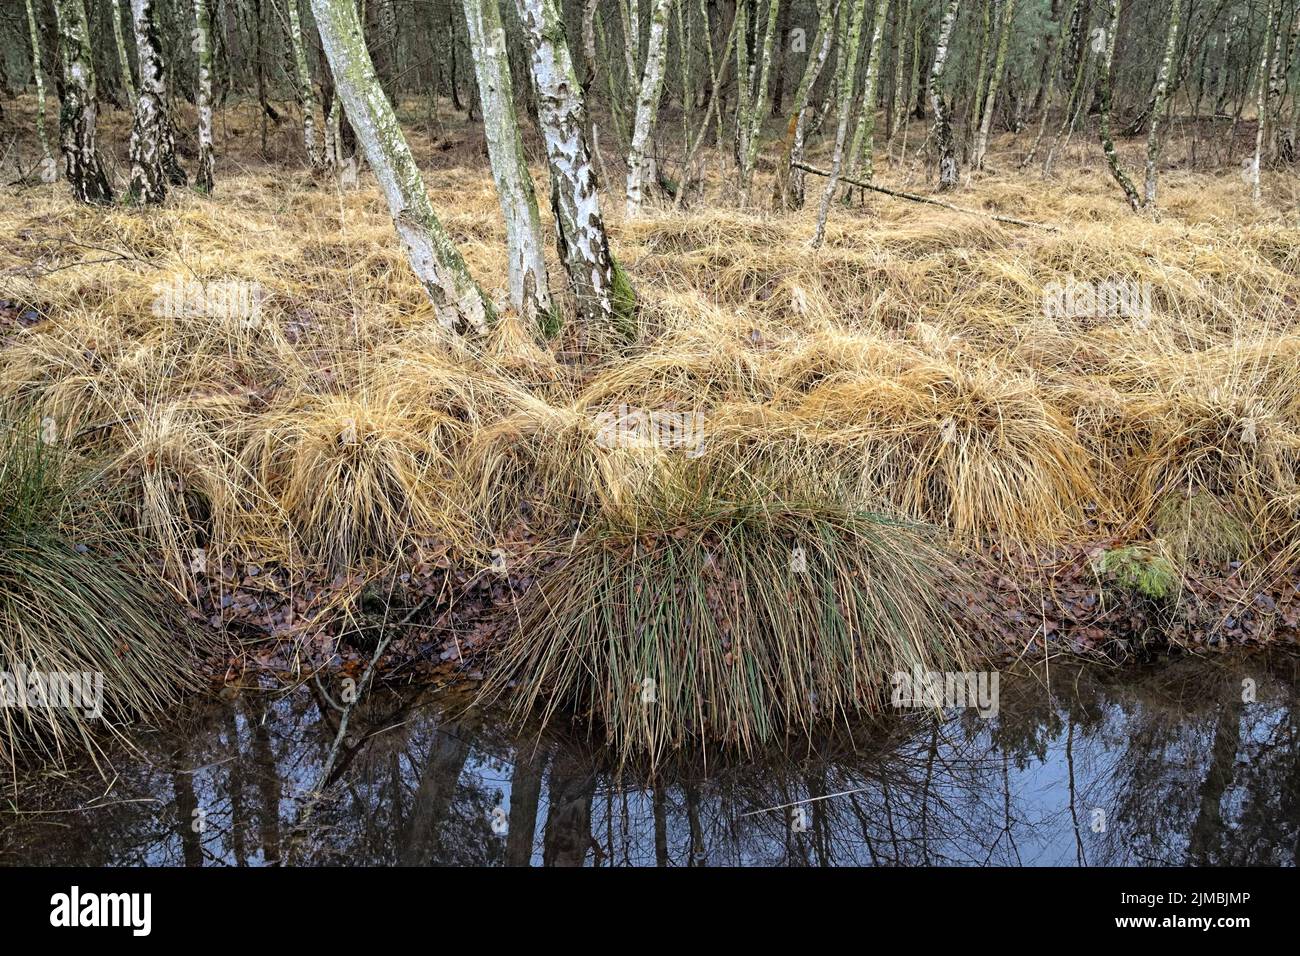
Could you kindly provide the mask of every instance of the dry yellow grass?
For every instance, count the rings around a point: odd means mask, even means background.
[[[1011,156],[966,187],[961,203],[1061,225],[1058,234],[1013,228],[970,216],[874,196],[865,206],[834,207],[823,249],[808,248],[814,211],[778,217],[726,208],[724,182],[710,182],[696,210],[623,222],[610,200],[614,248],[641,295],[643,332],[629,347],[570,326],[549,346],[509,319],[480,344],[448,341],[405,263],[374,183],[343,191],[293,164],[269,165],[252,156],[255,124],[248,111],[233,111],[215,197],[175,191],[160,210],[79,208],[60,185],[0,190],[0,297],[38,310],[47,320],[14,333],[0,353],[0,401],[34,404],[69,448],[110,462],[104,476],[166,557],[169,574],[183,591],[192,548],[341,570],[389,561],[407,542],[434,535],[481,556],[522,519],[539,531],[653,508],[672,494],[806,500],[891,509],[942,527],[967,546],[991,542],[1025,548],[1085,536],[1090,518],[1117,534],[1145,537],[1168,494],[1209,495],[1248,525],[1253,548],[1297,555],[1300,484],[1300,240],[1293,185],[1278,177],[1256,208],[1236,174],[1166,173],[1160,216],[1137,218],[1124,207],[1104,172],[1061,165],[1056,181],[1015,172]],[[432,150],[422,131],[411,133],[435,204],[481,285],[497,296],[506,285],[503,229],[486,164],[474,149]],[[1152,311],[1144,317],[1044,315],[1044,287],[1067,280],[1150,282]],[[599,416],[621,406],[705,418],[700,448],[620,447],[601,441]],[[257,322],[209,314],[156,315],[159,295],[176,283],[256,283],[263,295]],[[888,183],[911,175],[880,160],[877,174]],[[279,133],[272,147],[291,156],[292,135]],[[109,142],[123,130],[110,114]],[[550,249],[553,284],[563,275]],[[476,136],[451,126],[452,141]]]

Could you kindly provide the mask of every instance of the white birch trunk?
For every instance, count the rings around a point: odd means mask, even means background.
[[[303,138],[304,148],[310,165],[315,168],[321,164],[321,157],[317,147],[317,139],[315,129],[315,113],[316,107],[315,96],[306,57],[301,25],[301,19],[298,7],[298,0],[288,0],[289,26],[295,65],[296,93],[303,120]]]
[[[954,188],[958,182],[958,165],[951,124],[950,107],[941,85],[949,52],[952,32],[958,15],[960,0],[949,0],[939,30],[934,61],[929,74],[929,89],[932,109],[935,115],[934,126],[936,144],[939,151],[939,187],[940,191]]]
[[[656,124],[659,104],[663,83],[663,65],[667,50],[666,37],[668,16],[672,0],[656,0],[651,16],[644,72],[641,80],[628,163],[629,170],[626,193],[626,212],[630,219],[640,213],[644,197],[647,166],[646,150]]]
[[[788,162],[788,184],[778,184],[782,191],[779,197],[780,208],[792,210],[803,208],[805,195],[805,171],[795,164],[804,162],[805,142],[808,121],[812,113],[810,102],[811,93],[825,65],[835,38],[837,20],[840,8],[840,0],[822,0],[819,4],[819,23],[813,46],[815,51],[806,65],[796,96]]]
[[[446,329],[461,334],[483,331],[493,316],[491,307],[470,274],[458,250],[436,216],[418,168],[403,135],[392,106],[381,87],[365,43],[353,0],[310,0],[339,98],[387,201],[397,231],[413,270],[433,305],[438,322]]]
[[[1170,75],[1177,46],[1182,0],[1170,0],[1170,18],[1163,55],[1157,77],[1154,94],[1153,106],[1149,124],[1143,200],[1143,207],[1155,206],[1157,190],[1157,171],[1160,152],[1159,128],[1161,116],[1165,108]]]
[[[95,78],[85,10],[82,0],[56,0],[55,6],[59,33],[60,66],[63,80],[63,98],[60,111],[60,136],[66,176],[77,199],[85,203],[107,203],[112,201],[112,190],[99,158],[96,147],[97,108]]]
[[[876,8],[871,39],[871,43],[864,81],[864,89],[861,109],[857,127],[849,153],[850,161],[850,178],[859,178],[858,169],[863,170],[860,178],[870,181],[873,177],[874,134],[876,111],[876,93],[882,55],[884,29],[890,0],[876,0]]]
[[[1267,122],[1267,96],[1270,73],[1270,63],[1274,42],[1275,19],[1278,0],[1268,0],[1266,7],[1266,26],[1258,75],[1257,94],[1257,125],[1255,149],[1249,172],[1252,200],[1257,203],[1261,201],[1262,195],[1261,170]]]
[[[841,81],[838,124],[830,172],[823,194],[814,235],[810,244],[815,248],[820,247],[824,237],[826,222],[832,198],[837,188],[842,167],[853,102],[853,89],[860,43],[861,29],[866,7],[866,0],[857,0],[852,10],[842,55]]]
[[[214,186],[214,163],[212,93],[212,56],[210,34],[210,18],[208,0],[194,0],[195,27],[193,47],[197,63],[197,81],[196,102],[198,121],[198,165],[195,175],[196,186],[205,193],[211,193]]]
[[[741,205],[748,205],[751,182],[758,151],[763,120],[768,112],[767,100],[771,65],[773,58],[773,47],[779,9],[780,0],[769,0],[768,15],[761,52],[758,87],[750,104],[744,141],[745,145],[741,168]]]
[[[586,139],[585,109],[565,37],[563,16],[557,0],[515,0],[530,58],[538,109],[538,123],[547,151],[559,251],[575,298],[579,317],[586,323],[612,325],[629,336],[634,332],[635,293],[611,254],[599,200],[594,166]]]
[[[983,169],[991,128],[992,120],[1004,72],[1011,30],[1015,9],[1015,0],[1001,0],[1003,7],[999,21],[994,60],[983,100],[979,127],[972,152],[971,167],[978,170]]]
[[[544,243],[533,182],[528,170],[514,105],[512,76],[507,51],[507,41],[496,0],[463,0],[481,103],[490,162],[505,223],[509,260],[509,286],[512,305],[526,322],[538,321],[549,335],[558,330],[549,291],[544,256]]]
[[[49,145],[46,124],[46,103],[39,35],[33,8],[32,0],[25,0],[26,14],[28,24],[33,63],[33,73],[37,97],[37,114],[36,119],[38,138],[42,154],[41,176],[44,181],[53,182],[54,178],[50,175],[55,168]]]
[[[160,204],[167,194],[164,161],[169,145],[170,127],[165,114],[166,106],[165,70],[161,55],[155,0],[131,0],[132,19],[138,57],[140,81],[129,148],[131,167],[129,192],[133,201],[145,204]]]

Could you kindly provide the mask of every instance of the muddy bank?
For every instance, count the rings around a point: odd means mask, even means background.
[[[345,576],[314,585],[275,569],[227,566],[200,578],[195,619],[226,636],[228,653],[202,661],[202,675],[218,684],[254,674],[291,682],[315,671],[359,673],[371,659],[383,634],[395,632],[379,663],[379,675],[403,680],[478,681],[490,670],[502,640],[517,623],[517,604],[535,581],[537,565],[465,566],[443,551],[436,559],[414,559],[392,578],[366,583]],[[1116,661],[1162,648],[1217,649],[1270,645],[1295,649],[1300,643],[1300,576],[1270,572],[1264,562],[1245,567],[1239,562],[1183,570],[1175,593],[1156,599],[1132,589],[1121,571],[1099,569],[1100,543],[1042,554],[1033,562],[966,561],[967,570],[977,586],[958,615],[978,634],[986,660],[995,664],[1043,655],[1044,649]]]

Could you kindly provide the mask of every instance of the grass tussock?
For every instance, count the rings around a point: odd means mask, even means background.
[[[946,545],[1010,552],[1091,539],[1163,540],[1173,562],[1266,557],[1279,569],[1300,567],[1300,229],[1285,207],[1295,194],[1285,177],[1267,177],[1268,204],[1250,204],[1237,174],[1165,173],[1159,216],[1133,217],[1088,148],[1060,158],[1056,180],[1015,174],[1012,155],[990,158],[1001,173],[972,178],[961,204],[1059,225],[1059,232],[1028,230],[881,197],[834,208],[822,249],[809,248],[816,206],[786,216],[738,210],[722,176],[705,183],[692,208],[623,221],[617,203],[605,203],[615,251],[642,305],[635,336],[567,323],[550,343],[509,316],[479,342],[449,340],[406,264],[372,179],[351,190],[293,165],[300,146],[288,126],[270,139],[271,166],[256,151],[258,119],[246,106],[231,106],[217,192],[211,198],[178,189],[160,209],[78,207],[61,187],[0,187],[0,263],[8,301],[42,320],[5,327],[0,357],[0,407],[34,407],[69,453],[111,463],[84,494],[139,528],[177,591],[191,593],[189,554],[369,575],[388,569],[412,543],[435,537],[475,556],[529,537],[587,542],[557,573],[563,595],[602,569],[630,581],[603,543],[669,522],[670,501],[756,501],[773,510],[761,532],[733,517],[686,524],[698,538],[738,525],[749,543],[730,569],[758,625],[760,569],[777,560],[780,502],[804,502],[832,513],[883,511],[935,527]],[[500,302],[508,280],[503,224],[475,132],[454,121],[440,124],[436,149],[423,130],[410,131],[435,206],[481,285]],[[1145,289],[1139,314],[1044,308],[1052,284],[1130,282]],[[685,444],[652,429],[610,441],[610,418],[700,423]],[[689,560],[674,544],[638,556],[636,572],[671,580],[662,563]],[[546,255],[561,314],[572,316],[555,250]],[[882,182],[920,187],[882,155],[875,166]],[[128,125],[109,113],[102,136],[121,152]],[[728,725],[722,714],[697,719],[741,738],[760,727]],[[825,564],[846,581],[855,565],[839,548]],[[868,532],[818,518],[842,543]],[[917,585],[872,565],[873,582]],[[631,715],[602,700],[591,707],[625,723]],[[243,294],[257,309],[228,309],[229,296]],[[798,690],[807,674],[779,678]]]
[[[487,692],[490,696],[517,682],[513,704],[519,713],[570,711],[596,720],[625,756],[636,750],[656,759],[694,739],[718,740],[747,750],[792,728],[881,709],[894,672],[961,669],[977,650],[975,636],[955,623],[951,602],[961,600],[961,575],[927,530],[882,516],[787,503],[778,508],[713,503],[662,514],[657,523],[592,528],[546,571],[525,597],[520,625],[506,643]]]
[[[734,210],[712,182],[697,209],[624,222],[610,209],[615,248],[643,303],[637,339],[567,325],[551,345],[510,317],[482,343],[449,342],[405,265],[373,186],[344,191],[301,170],[266,171],[247,156],[211,199],[176,191],[160,210],[78,208],[58,189],[14,189],[0,221],[12,299],[48,318],[10,335],[0,358],[0,403],[33,403],[77,452],[108,452],[116,464],[103,493],[127,502],[182,588],[188,551],[360,570],[391,560],[411,537],[433,536],[486,553],[521,520],[543,528],[599,522],[636,510],[679,479],[681,448],[601,444],[599,419],[622,408],[704,417],[704,457],[720,492],[886,509],[941,528],[963,543],[1039,547],[1106,525],[1121,535],[1153,534],[1159,504],[1175,492],[1212,495],[1248,525],[1253,550],[1287,553],[1298,533],[1295,511],[1278,505],[1300,494],[1300,339],[1296,327],[1298,230],[1283,214],[1242,202],[1236,178],[1169,173],[1162,216],[1139,220],[1121,206],[1103,175],[1063,165],[1059,182],[977,177],[964,204],[1062,225],[1060,233],[1025,232],[969,216],[883,199],[835,210],[823,249],[808,248],[812,210],[778,217]],[[495,296],[505,287],[504,237],[488,172],[456,151],[432,150],[415,134],[415,150],[437,166],[429,188],[474,273]],[[1044,314],[1044,288],[1070,280],[1147,283],[1149,311],[1141,316]],[[234,287],[256,291],[256,315],[211,306]]]
[[[13,766],[19,756],[58,760],[72,751],[93,749],[96,729],[136,717],[156,715],[177,702],[182,692],[194,686],[191,657],[198,644],[181,615],[173,612],[146,575],[140,553],[126,536],[75,518],[79,474],[30,428],[6,425],[0,433],[0,672],[4,679],[5,706],[0,709],[0,761]],[[80,690],[58,696],[71,679]],[[141,565],[123,564],[121,555],[134,555]]]

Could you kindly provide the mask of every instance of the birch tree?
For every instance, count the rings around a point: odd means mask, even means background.
[[[512,76],[507,49],[507,40],[496,0],[463,0],[483,115],[490,163],[506,227],[510,296],[512,305],[525,321],[540,320],[544,333],[553,334],[559,326],[551,301],[544,258],[544,243],[533,182],[528,170],[514,105]]]
[[[939,190],[945,191],[958,185],[958,163],[951,123],[950,106],[948,99],[942,88],[942,82],[949,53],[952,32],[959,12],[960,0],[948,0],[937,36],[935,57],[929,73],[929,87],[932,110],[934,114],[934,135],[939,156]]]
[[[1169,20],[1163,54],[1155,84],[1153,105],[1149,124],[1143,198],[1143,207],[1153,207],[1156,201],[1157,185],[1157,172],[1161,141],[1159,135],[1160,120],[1166,106],[1171,71],[1177,48],[1182,0],[1171,0]]]
[[[818,26],[809,57],[796,92],[794,107],[787,123],[786,146],[783,158],[779,164],[774,198],[775,208],[791,210],[802,208],[804,201],[804,170],[796,164],[803,162],[808,121],[812,111],[810,100],[811,93],[827,60],[834,40],[836,23],[841,5],[840,0],[818,0]]]
[[[1252,199],[1256,203],[1260,202],[1262,193],[1261,171],[1266,135],[1268,105],[1267,98],[1270,73],[1270,60],[1274,46],[1274,37],[1278,12],[1278,0],[1269,0],[1266,4],[1266,22],[1258,71],[1256,103],[1257,121],[1255,148],[1249,169]]]
[[[580,319],[589,324],[611,325],[628,336],[635,330],[635,292],[612,255],[599,202],[595,171],[586,137],[585,109],[566,40],[563,16],[557,0],[515,0],[529,54],[538,108],[538,123],[546,148],[552,184],[552,200],[560,256],[565,266]]]
[[[1090,10],[1085,0],[1076,0],[1069,22],[1069,33],[1072,50],[1077,53],[1071,86],[1057,131],[1045,155],[1041,174],[1045,179],[1051,175],[1057,153],[1066,137],[1072,130],[1076,117],[1083,104],[1085,79],[1091,59],[1088,55],[1087,27]],[[1101,30],[1108,31],[1109,23]],[[1062,34],[1062,45],[1066,41]],[[1104,46],[1104,35],[1101,40]]]
[[[704,115],[693,138],[688,139],[689,145],[683,165],[683,177],[674,200],[674,209],[681,209],[691,180],[695,159],[699,149],[704,142],[711,119],[719,113],[717,103],[721,87],[726,76],[725,71],[716,69],[710,40],[706,28],[706,47],[708,51],[708,62],[712,83],[704,111]],[[733,17],[727,36],[723,43],[721,55],[725,63],[729,58],[732,45],[735,41],[740,18]],[[708,22],[707,13],[702,0],[700,6],[702,17],[707,27]],[[719,117],[719,139],[721,139],[721,121]]]
[[[862,105],[850,152],[850,178],[857,178],[861,169],[861,178],[870,181],[873,176],[874,133],[876,114],[876,93],[882,56],[884,29],[890,4],[889,0],[876,0],[876,8],[872,31],[871,44],[866,67]]]
[[[381,87],[363,37],[361,25],[353,0],[310,0],[336,89],[356,137],[387,201],[394,224],[414,272],[431,302],[440,326],[458,334],[484,331],[494,317],[492,307],[470,274],[463,259],[437,217],[391,103]]]
[[[129,149],[131,167],[129,192],[133,201],[146,204],[159,204],[165,199],[167,182],[182,186],[185,181],[183,172],[177,175],[178,166],[175,159],[173,133],[167,112],[166,73],[162,57],[157,18],[157,0],[131,0],[132,17],[138,57],[140,79]]]
[[[39,35],[32,0],[25,0],[33,63],[33,76],[36,88],[37,104],[36,122],[39,145],[42,153],[41,166],[41,179],[46,182],[53,182],[56,177],[54,160],[51,154],[46,126],[46,103]]]
[[[639,215],[643,201],[646,175],[652,172],[653,163],[646,157],[646,151],[656,123],[663,83],[664,65],[667,49],[666,37],[668,18],[672,0],[656,0],[651,15],[644,69],[640,84],[630,149],[628,155],[628,173],[626,195],[626,213],[629,218]]]
[[[87,20],[83,0],[54,0],[59,36],[59,55],[63,86],[60,114],[60,136],[66,176],[77,199],[85,203],[108,203],[112,201],[112,189],[97,152],[96,141],[97,99],[92,53],[89,42]]]
[[[1111,129],[1112,67],[1120,13],[1119,0],[1103,0],[1104,8],[1108,14],[1099,79],[1100,105],[1099,133],[1104,155],[1112,175],[1120,186],[1130,207],[1137,211],[1140,203],[1139,195],[1120,160],[1114,143]]]
[[[768,13],[758,68],[758,87],[748,105],[748,112],[743,121],[746,125],[740,171],[742,204],[748,204],[750,187],[758,150],[763,119],[768,113],[768,92],[775,34],[781,0],[769,0]]]
[[[854,100],[852,95],[863,19],[865,15],[866,0],[858,0],[852,8],[842,53],[840,76],[840,94],[838,123],[830,172],[824,189],[814,234],[810,244],[815,248],[819,248],[824,238],[826,221],[833,196],[837,188],[842,167],[847,137],[847,132]]]
[[[126,54],[126,38],[122,34],[122,6],[119,0],[109,0],[109,15],[113,21],[113,45],[117,50],[117,72],[122,74],[122,90],[126,95],[126,104],[134,113],[135,109],[135,82],[131,77],[131,59]]]
[[[992,69],[983,100],[979,126],[972,151],[971,166],[975,169],[983,169],[991,127],[992,119],[1005,68],[1012,23],[1015,11],[1015,0],[1001,0],[1002,7],[998,25],[995,54]],[[1180,0],[1173,0],[1176,4]]]
[[[309,163],[313,168],[320,165],[322,158],[317,146],[315,123],[316,100],[306,56],[297,0],[288,0],[289,30],[295,66],[295,90],[297,102],[302,115],[304,149]]]
[[[133,78],[122,25],[123,18],[120,4],[120,0],[110,0],[110,9],[115,45],[122,85],[127,97],[129,108],[134,112],[137,94]]]
[[[1056,90],[1057,76],[1060,70],[1065,42],[1065,31],[1069,18],[1063,15],[1059,29],[1054,35],[1050,30],[1045,33],[1047,52],[1045,71],[1045,85],[1040,91],[1042,106],[1038,131],[1032,144],[1018,166],[1022,169],[1026,168],[1033,162],[1045,134]]]
[[[195,27],[193,47],[197,63],[197,79],[196,104],[198,119],[198,164],[195,174],[196,187],[206,193],[211,193],[214,186],[212,89],[212,62],[208,0],[193,0]]]

